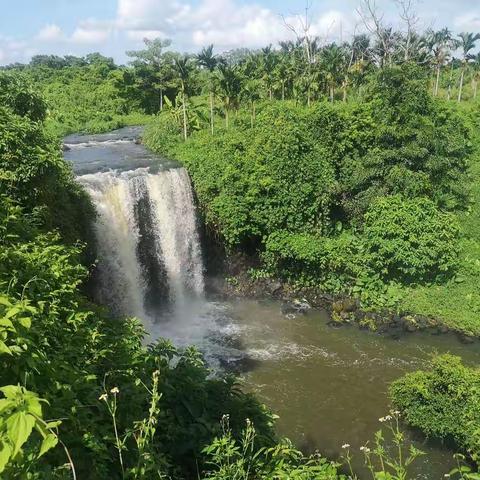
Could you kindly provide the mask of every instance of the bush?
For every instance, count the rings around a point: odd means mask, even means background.
[[[363,238],[366,248],[371,255],[372,267],[387,279],[401,279],[409,281],[433,280],[440,275],[448,274],[455,268],[457,261],[459,228],[455,218],[452,214],[441,212],[431,200],[425,198],[405,199],[397,195],[377,199],[371,206],[365,215],[363,229]]]
[[[478,462],[480,457],[480,370],[476,368],[468,368],[461,364],[461,358],[449,355],[444,355],[435,358],[432,362],[429,370],[410,373],[395,381],[390,388],[390,394],[394,405],[402,412],[404,420],[410,425],[420,429],[428,436],[445,440],[452,440],[461,448],[466,451]]]

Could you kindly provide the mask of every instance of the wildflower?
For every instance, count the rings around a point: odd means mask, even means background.
[[[115,395],[118,394],[119,394],[119,390],[118,387],[113,387],[110,391],[111,393]]]
[[[379,421],[383,423],[392,419],[392,416],[391,415],[387,415],[384,417],[379,418]]]
[[[344,449],[346,449],[350,447],[350,444],[346,443],[344,444],[343,444],[341,448]]]
[[[364,452],[366,454],[370,453],[370,449],[368,447],[364,446],[363,446],[359,448],[361,449],[360,450]]]
[[[450,474],[446,473],[445,475],[444,473],[444,478],[450,478]]]
[[[400,415],[401,412],[397,410],[395,410],[391,413],[394,415]]]
[[[99,397],[99,400],[103,401],[107,401],[108,397],[109,396],[105,393],[103,394]]]

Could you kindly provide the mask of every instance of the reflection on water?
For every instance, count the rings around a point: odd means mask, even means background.
[[[425,333],[408,334],[398,339],[359,330],[355,327],[333,328],[327,326],[328,317],[324,312],[312,311],[306,315],[289,318],[281,314],[281,304],[271,301],[258,301],[241,299],[227,303],[203,302],[191,305],[152,326],[152,337],[163,336],[170,338],[179,346],[195,344],[205,353],[206,358],[213,367],[227,366],[240,372],[246,390],[254,392],[279,415],[278,426],[279,433],[289,437],[299,446],[307,450],[319,449],[326,456],[337,459],[341,452],[341,445],[348,442],[356,453],[355,467],[362,468],[364,459],[358,448],[370,439],[380,427],[378,419],[388,413],[389,405],[387,392],[389,383],[406,372],[425,367],[433,354],[448,352],[462,356],[467,364],[477,363],[480,358],[479,345],[462,345],[454,336]],[[425,443],[421,435],[417,434],[417,446],[430,454],[417,460],[416,469],[417,478],[439,479],[453,467],[452,451],[437,445]]]

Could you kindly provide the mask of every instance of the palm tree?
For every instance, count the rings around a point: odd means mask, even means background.
[[[449,55],[449,49],[457,46],[457,42],[453,38],[449,28],[445,28],[436,32],[431,32],[430,35],[431,48],[436,72],[436,76],[434,88],[434,96],[438,96],[439,84],[441,69]]]
[[[479,54],[478,52],[473,61],[473,66],[474,70],[473,77],[473,98],[476,99],[477,95],[478,86],[478,82],[480,79],[480,52]]]
[[[187,126],[186,94],[187,86],[191,76],[193,69],[193,65],[190,57],[186,55],[179,57],[174,58],[174,69],[178,79],[180,83],[180,89],[182,96],[183,125],[184,140],[186,140],[188,135]]]
[[[256,101],[260,100],[259,90],[260,88],[259,81],[255,79],[250,79],[244,85],[241,93],[241,97],[250,104],[251,114],[251,127],[253,127],[255,122],[256,114]]]
[[[207,69],[209,73],[210,91],[210,112],[211,134],[214,135],[214,90],[215,86],[214,79],[214,72],[216,68],[218,63],[218,59],[213,55],[213,45],[209,45],[208,47],[204,47],[201,51],[196,57],[199,65]]]
[[[468,32],[463,32],[458,35],[460,38],[460,46],[462,50],[462,62],[460,82],[459,88],[458,97],[457,101],[460,102],[462,98],[462,94],[464,78],[465,71],[466,67],[470,60],[475,57],[470,53],[475,47],[476,41],[480,39],[480,34],[475,34]]]
[[[331,102],[334,102],[335,90],[336,85],[343,76],[342,72],[345,70],[345,52],[343,48],[333,43],[323,48],[322,53],[322,63],[323,69],[326,73],[326,77],[329,91],[329,97]]]
[[[219,76],[219,87],[222,98],[223,98],[225,114],[225,123],[227,130],[229,126],[229,113],[232,108],[236,108],[238,105],[240,95],[242,88],[242,79],[239,67],[235,65],[228,65],[224,62],[219,62],[218,68]]]

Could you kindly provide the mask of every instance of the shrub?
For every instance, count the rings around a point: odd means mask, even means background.
[[[452,214],[441,212],[431,200],[425,198],[405,199],[397,195],[377,199],[371,206],[364,217],[363,238],[366,248],[371,254],[372,267],[377,271],[382,273],[387,279],[397,278],[411,281],[428,280],[433,279],[440,275],[445,275],[453,270],[457,261],[459,228],[455,219]]]
[[[395,406],[402,411],[405,420],[409,425],[421,429],[426,435],[444,440],[453,440],[458,446],[466,451],[478,462],[480,457],[480,370],[476,368],[468,368],[461,364],[461,358],[449,355],[442,355],[434,359],[429,370],[409,373],[394,382],[390,388],[390,395]]]

